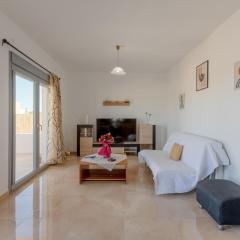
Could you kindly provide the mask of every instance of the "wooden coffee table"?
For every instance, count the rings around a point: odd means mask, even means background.
[[[79,171],[79,181],[80,185],[83,181],[123,181],[127,182],[127,164],[128,164],[126,155],[122,155],[125,159],[115,165],[112,171],[109,171],[98,165],[99,164],[86,162],[80,160]]]

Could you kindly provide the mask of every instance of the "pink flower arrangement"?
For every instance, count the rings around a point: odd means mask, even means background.
[[[114,139],[110,133],[108,133],[103,135],[99,138],[99,142],[103,144],[103,146],[98,149],[98,155],[100,155],[106,158],[110,158],[111,156],[111,150],[110,143],[111,145],[114,141]]]
[[[109,133],[103,135],[99,138],[99,142],[103,144],[105,143],[110,144],[111,144],[115,141],[114,140],[111,134]]]

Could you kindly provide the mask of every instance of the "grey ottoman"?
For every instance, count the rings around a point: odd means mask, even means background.
[[[201,207],[205,209],[215,220],[218,224],[220,229],[223,230],[225,225],[240,225],[240,186],[230,181],[217,179],[218,180],[206,180],[199,182],[196,188],[196,196],[197,200]]]

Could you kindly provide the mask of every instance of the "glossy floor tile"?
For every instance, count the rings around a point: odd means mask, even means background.
[[[224,231],[219,231],[216,224],[205,211],[199,208],[195,200],[195,193],[154,196],[152,177],[149,170],[143,165],[139,165],[136,157],[129,156],[128,183],[120,182],[85,182],[79,186],[78,157],[70,157],[64,165],[51,167],[20,189],[16,191],[0,202],[0,240],[28,240],[32,239],[41,240],[109,240],[143,240],[153,240],[157,239],[168,240],[174,239],[181,240],[203,240],[222,239],[231,240],[240,239],[240,227],[232,227]]]

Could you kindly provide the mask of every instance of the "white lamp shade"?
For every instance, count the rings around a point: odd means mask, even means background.
[[[111,74],[116,75],[125,75],[126,73],[122,67],[116,66],[118,67],[114,67],[114,68],[111,72]]]

